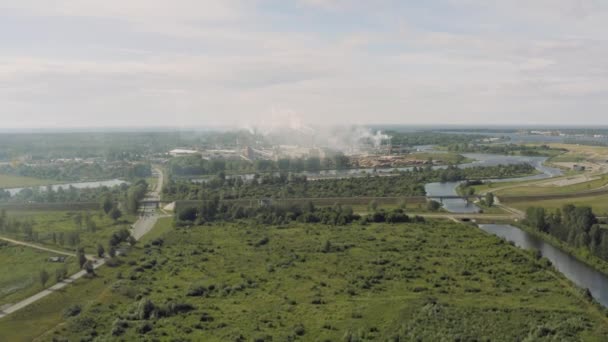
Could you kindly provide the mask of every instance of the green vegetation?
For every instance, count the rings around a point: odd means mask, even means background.
[[[526,219],[525,223],[539,231],[551,235],[573,247],[578,248],[585,248],[592,254],[608,262],[608,232],[598,224],[598,221],[591,208],[582,206],[577,207],[571,204],[568,204],[553,212],[547,212],[543,207],[529,207],[526,211]]]
[[[608,195],[604,194],[599,195],[594,195],[571,198],[567,198],[536,200],[523,200],[512,201],[506,198],[502,201],[509,205],[523,211],[530,207],[542,207],[549,211],[554,211],[561,208],[565,205],[570,204],[577,206],[584,206],[591,207],[594,212],[602,216],[608,216]]]
[[[502,190],[497,191],[497,195],[510,196],[537,195],[572,194],[592,190],[608,185],[608,175],[604,175],[596,179],[584,182],[568,185],[561,186],[551,185],[544,185],[542,183],[523,185],[520,187],[512,187]],[[501,184],[494,186],[503,186]],[[555,179],[550,182],[555,182]]]
[[[18,164],[17,166],[5,165],[0,165],[0,173],[10,175],[24,177],[30,177],[40,179],[47,179],[56,181],[81,181],[105,179],[118,178],[127,178],[127,179],[147,177],[151,175],[151,169],[150,164],[142,163],[130,163],[126,162],[104,163],[98,162],[90,163],[86,163],[75,161],[68,162],[36,165],[37,164]]]
[[[391,137],[391,143],[395,146],[401,145],[410,147],[420,145],[438,145],[445,146],[454,144],[471,143],[487,138],[487,136],[476,134],[455,134],[445,133],[423,132],[401,132],[389,130],[385,133]]]
[[[15,314],[0,320],[0,329],[10,341],[28,340],[50,330],[41,340],[60,336],[69,340],[96,338],[135,340],[165,338],[213,341],[240,340],[280,341],[293,340],[468,340],[490,338],[494,340],[599,340],[608,333],[608,325],[604,317],[558,273],[545,262],[473,227],[442,222],[412,224],[333,227],[314,225],[261,226],[245,222],[181,229],[156,237],[147,245],[134,248],[118,267],[100,269],[98,277],[84,280]],[[63,307],[78,307],[64,314]]]
[[[99,243],[106,245],[113,233],[129,227],[130,222],[134,222],[134,217],[128,215],[116,223],[111,217],[98,211],[10,211],[6,212],[2,211],[0,215],[0,234],[20,240],[34,242],[60,249],[75,251],[79,246],[85,248],[87,253],[94,254]]]
[[[221,174],[207,182],[201,183],[193,183],[185,181],[170,181],[163,189],[163,200],[186,200],[209,199],[216,197],[227,199],[252,198],[285,198],[330,197],[425,196],[424,184],[430,182],[441,182],[488,178],[516,177],[530,174],[536,171],[530,164],[518,164],[516,165],[503,165],[488,167],[474,167],[462,169],[452,166],[445,169],[415,168],[411,171],[406,171],[390,177],[369,175],[361,177],[333,179],[309,180],[304,176],[283,173],[279,176],[265,175],[260,177],[256,175],[252,181],[244,181],[241,177],[228,178]]]
[[[14,303],[30,296],[44,288],[53,285],[57,280],[56,274],[65,271],[65,274],[71,274],[75,272],[78,267],[73,257],[69,257],[63,262],[52,262],[48,261],[49,258],[58,255],[48,252],[42,251],[29,247],[11,244],[0,240],[0,283],[0,306],[9,303]],[[48,277],[44,283],[45,287],[41,285],[43,270]]]
[[[533,145],[511,144],[477,144],[462,143],[458,144],[453,144],[448,146],[449,151],[461,153],[465,152],[474,153],[487,153],[511,155],[538,156],[556,156],[567,151],[566,149],[554,148],[547,145]]]
[[[42,179],[31,177],[27,177],[19,176],[4,174],[0,174],[0,189],[14,188],[46,185],[52,182],[47,179]]]

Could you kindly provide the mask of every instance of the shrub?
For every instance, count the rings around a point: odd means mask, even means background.
[[[82,310],[82,307],[79,305],[77,303],[66,308],[63,313],[64,317],[66,317],[67,318],[76,316],[80,314]]]
[[[295,335],[299,336],[303,336],[305,333],[305,329],[303,325],[301,324],[299,324],[294,327],[294,331]]]

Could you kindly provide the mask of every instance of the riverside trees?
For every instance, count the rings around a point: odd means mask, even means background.
[[[568,204],[553,212],[547,212],[544,208],[534,207],[528,208],[526,212],[526,223],[536,229],[549,234],[555,237],[571,246],[579,248],[586,248],[595,255],[605,260],[608,260],[608,232],[599,225],[596,217],[590,207]]]

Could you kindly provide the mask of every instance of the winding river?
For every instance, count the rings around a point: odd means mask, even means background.
[[[462,155],[467,158],[475,160],[475,162],[464,164],[457,166],[463,168],[481,166],[509,165],[514,164],[528,163],[537,169],[539,173],[535,175],[516,178],[494,179],[490,181],[495,182],[523,181],[549,178],[561,175],[562,171],[559,169],[550,167],[543,165],[547,157],[514,156],[490,154],[471,153]],[[444,183],[429,183],[424,186],[428,197],[439,201],[441,196],[457,196],[456,190],[461,182],[446,182]],[[463,199],[443,199],[441,201],[443,206],[447,211],[457,213],[476,213],[480,211],[479,207]]]

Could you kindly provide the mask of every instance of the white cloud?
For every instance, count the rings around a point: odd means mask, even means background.
[[[602,36],[608,24],[597,22],[606,15],[603,3],[590,1],[556,0],[487,2],[478,0],[450,0],[452,4],[469,10],[466,29],[450,30],[450,21],[459,22],[464,18],[440,17],[446,23],[420,23],[421,18],[408,17],[407,5],[390,8],[394,1],[373,2],[330,0],[301,0],[292,12],[268,13],[255,5],[263,1],[125,1],[49,1],[47,6],[41,6],[39,1],[4,2],[0,0],[0,9],[8,9],[16,19],[34,16],[41,18],[39,26],[27,29],[41,32],[69,18],[107,18],[129,24],[112,30],[99,30],[99,38],[94,42],[69,40],[60,35],[40,47],[34,42],[19,40],[19,30],[15,30],[15,43],[7,42],[0,57],[0,100],[3,126],[61,123],[75,125],[90,125],[92,116],[101,125],[132,125],[145,118],[147,124],[219,124],[243,121],[252,122],[277,108],[294,113],[313,123],[375,122],[418,123],[473,121],[495,115],[492,122],[530,120],[554,114],[556,119],[565,122],[570,111],[583,102],[587,111],[577,117],[584,121],[602,120],[608,91],[608,42]],[[359,20],[350,13],[346,18],[337,10],[348,9],[372,22],[367,10],[371,7],[380,12],[393,11],[402,21],[360,27],[339,21]],[[320,26],[307,26],[297,11],[302,4],[335,16],[336,20]],[[493,29],[485,30],[473,25],[482,19],[496,23]],[[566,10],[577,6],[585,13],[572,16]],[[567,29],[554,29],[561,19],[572,25]],[[113,58],[98,58],[95,52],[101,52]],[[85,45],[89,54],[79,53]]]

